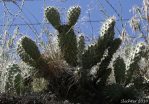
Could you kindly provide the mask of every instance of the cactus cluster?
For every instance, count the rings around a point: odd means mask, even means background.
[[[88,48],[89,49],[85,51],[83,57],[83,63],[84,63],[83,67],[86,68],[90,68],[94,65],[96,65],[96,63],[100,62],[106,49],[108,49],[110,45],[110,44],[114,44],[111,42],[115,41],[113,40],[114,36],[114,29],[115,21],[114,17],[111,17],[107,19],[103,24],[100,31],[100,36],[97,43],[94,45],[89,46]],[[120,42],[120,39],[116,40],[118,41],[119,40]],[[92,55],[92,59],[91,57]]]
[[[148,90],[148,88],[147,88],[149,85],[147,81],[144,77],[144,76],[141,72],[140,68],[139,63],[141,59],[141,58],[146,57],[148,53],[147,49],[147,45],[145,43],[141,42],[135,46],[133,51],[129,56],[128,60],[125,63],[124,59],[120,56],[117,57],[113,63],[114,77],[115,75],[116,84],[109,85],[105,92],[109,94],[107,95],[111,95],[108,97],[112,99],[110,100],[116,103],[120,102],[120,99],[137,99],[141,98],[143,93],[149,94],[145,92],[149,91]],[[115,93],[118,92],[120,93]]]
[[[60,67],[56,62],[50,62],[43,58],[35,42],[27,37],[22,37],[18,43],[17,51],[21,59],[26,63],[31,66],[36,68],[39,76],[44,78],[49,81],[49,89],[61,98],[66,98],[73,102],[90,103],[93,101],[97,104],[100,102],[104,104],[104,101],[106,101],[106,98],[111,99],[130,98],[126,93],[131,92],[131,96],[136,97],[133,87],[126,87],[131,83],[133,78],[137,78],[134,73],[140,73],[136,71],[138,67],[138,63],[140,59],[140,56],[144,55],[144,45],[142,44],[138,45],[136,49],[132,55],[130,60],[129,65],[126,65],[123,59],[119,57],[114,61],[113,65],[113,69],[109,67],[113,56],[116,52],[121,44],[121,38],[114,38],[115,31],[114,33],[115,21],[116,23],[115,17],[109,17],[103,24],[100,31],[100,35],[96,43],[85,48],[85,41],[84,36],[80,36],[77,42],[77,37],[74,31],[74,27],[79,17],[81,10],[79,6],[73,6],[68,10],[67,17],[67,23],[63,24],[60,19],[60,14],[57,8],[53,7],[47,7],[45,11],[45,17],[49,22],[58,32],[58,38],[59,46],[62,55],[67,63],[69,67],[65,68],[66,67]],[[116,84],[108,85],[107,80],[110,75],[112,70],[114,70],[115,77],[116,81]],[[121,91],[119,96],[112,95],[117,91]],[[62,72],[57,75],[57,70]],[[91,99],[85,99],[89,97]],[[103,98],[107,95],[108,97]],[[111,90],[115,91],[114,93]],[[130,90],[133,89],[133,91]],[[77,75],[76,73],[77,70]]]
[[[89,46],[87,50],[84,50],[85,46],[83,40],[84,42],[84,38],[85,37],[81,36],[77,46],[76,36],[74,32],[73,27],[76,23],[81,11],[79,6],[74,6],[69,9],[67,15],[68,23],[64,24],[61,25],[61,23],[57,24],[53,24],[53,22],[51,18],[57,18],[58,12],[56,8],[55,9],[55,10],[49,8],[54,8],[52,7],[48,7],[45,11],[45,15],[47,19],[59,33],[58,36],[59,45],[64,58],[69,65],[74,66],[81,65],[82,69],[81,70],[81,75],[83,78],[84,79],[86,77],[89,70],[87,70],[91,68],[99,62],[100,62],[103,57],[103,55],[105,52],[105,50],[109,48],[110,51],[109,52],[107,57],[108,59],[108,61],[107,64],[105,65],[105,63],[107,60],[105,61],[103,61],[103,65],[107,66],[108,65],[111,59],[113,54],[115,53],[119,46],[121,42],[121,40],[119,39],[114,39],[114,32],[115,18],[113,17],[111,17],[104,22],[101,28],[100,32],[100,36],[97,43],[94,45]],[[59,23],[59,19],[55,19],[55,21],[58,20],[54,23]],[[51,15],[51,11],[53,14],[53,11],[55,11],[55,15]],[[113,51],[112,53],[110,49],[114,50]],[[111,45],[112,43],[113,45],[113,46]],[[111,57],[108,57],[109,55]],[[56,17],[53,16],[55,16],[56,14]],[[77,47],[78,45],[78,49]],[[58,27],[55,27],[56,26]],[[114,46],[116,47],[113,47]]]
[[[81,10],[79,6],[74,6],[69,9],[67,14],[67,18],[68,22],[66,24],[62,24],[61,20],[60,19],[60,15],[57,8],[52,7],[48,7],[45,11],[45,15],[47,19],[51,24],[58,32],[58,40],[61,53],[66,61],[69,65],[71,67],[76,67],[76,70],[79,66],[79,70],[80,76],[77,82],[74,80],[76,80],[74,72],[70,70],[69,74],[68,71],[64,71],[64,72],[56,76],[55,73],[56,70],[54,70],[56,66],[51,66],[50,62],[47,62],[42,56],[39,50],[34,41],[33,41],[27,37],[22,37],[18,43],[18,47],[17,50],[19,55],[23,61],[29,65],[38,69],[39,76],[43,77],[51,82],[49,83],[53,85],[51,89],[55,88],[54,89],[58,88],[58,89],[53,91],[58,95],[65,96],[66,96],[64,92],[69,90],[71,86],[71,91],[66,95],[70,99],[77,96],[84,96],[84,94],[83,95],[79,95],[79,91],[85,90],[87,91],[92,89],[84,88],[84,87],[90,83],[94,83],[93,84],[89,86],[96,87],[100,85],[105,85],[108,77],[111,71],[112,70],[108,68],[108,64],[109,65],[113,55],[119,47],[121,43],[121,42],[120,38],[114,39],[114,32],[115,18],[111,17],[105,21],[101,29],[100,36],[98,40],[95,44],[90,46],[89,45],[87,49],[85,49],[85,43],[84,36],[80,36],[78,43],[77,40],[77,36],[75,35],[74,28],[73,28],[77,21],[79,17]],[[94,78],[90,78],[90,71],[95,64],[99,63],[97,72],[94,76]],[[90,96],[89,92],[85,96]],[[81,87],[77,86],[79,82],[80,83],[79,85],[83,87]],[[107,55],[105,57],[104,55],[107,51]],[[99,95],[98,94],[94,96],[94,97]],[[70,77],[72,79],[69,81]],[[95,93],[97,92],[92,91]],[[73,85],[72,87],[71,84]]]
[[[133,53],[132,51],[132,53],[129,60],[130,62],[127,64],[130,66],[127,66],[127,71],[128,69],[127,74],[128,78],[127,79],[126,84],[129,84],[127,83],[131,81],[133,77],[135,77],[139,76],[139,71],[140,73],[139,68],[140,70],[139,65],[140,64],[138,64],[141,59],[141,58],[145,56],[145,47],[146,47],[144,43],[138,43],[135,48],[134,51]],[[133,76],[136,75],[138,76]]]

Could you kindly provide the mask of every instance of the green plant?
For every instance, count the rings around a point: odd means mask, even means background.
[[[60,81],[65,80],[66,80],[65,77],[63,79],[60,75],[59,77],[60,72],[62,75],[64,72],[64,68],[62,67],[65,67],[63,63],[63,62],[60,61],[56,62],[52,60],[48,61],[47,60],[40,52],[34,41],[29,38],[25,36],[23,36],[18,42],[18,44],[17,51],[21,59],[27,64],[33,67],[34,71],[31,71],[31,73],[28,80],[33,80],[33,81],[37,78],[44,78],[49,81],[50,86],[48,87],[52,88],[50,89],[55,91],[53,92],[60,91],[57,89],[61,89],[59,87],[59,84],[63,85],[61,84],[64,83]],[[68,73],[65,73],[66,75],[65,74],[66,78],[68,74],[69,77],[69,71]],[[31,84],[31,82],[28,83],[30,83],[29,87]],[[34,87],[33,85],[32,87]],[[64,90],[63,88],[62,90]]]
[[[113,67],[115,76],[116,83],[120,84],[124,84],[125,80],[125,76],[126,66],[124,61],[119,55],[115,61],[114,61],[113,65],[114,69]]]
[[[18,40],[18,44],[17,51],[22,60],[29,65],[38,69],[39,69],[37,74],[41,74],[39,76],[49,77],[50,73],[50,70],[46,70],[48,69],[48,65],[46,61],[47,60],[44,60],[38,48],[35,43],[35,42],[28,38],[28,37],[25,36],[21,38],[19,42]],[[52,74],[51,75],[52,77]]]
[[[78,43],[78,60],[79,66],[82,66],[82,59],[83,53],[85,50],[85,41],[84,36],[81,35],[79,38]]]
[[[115,76],[116,83],[114,84],[107,85],[104,91],[105,97],[107,101],[111,104],[119,104],[119,101],[120,103],[122,99],[132,99],[136,100],[144,97],[144,93],[146,95],[148,95],[147,90],[148,92],[148,88],[147,88],[149,84],[148,83],[144,78],[144,76],[141,72],[139,65],[139,63],[142,57],[146,57],[146,56],[148,53],[147,47],[146,47],[145,43],[141,43],[143,42],[137,44],[132,52],[131,52],[127,62],[127,64],[121,56],[118,56],[113,63],[114,76]]]
[[[44,78],[34,78],[32,83],[32,87],[34,92],[40,92],[46,90],[48,83]]]
[[[71,7],[68,11],[67,16],[68,22],[66,24],[62,24],[60,19],[60,15],[57,9],[53,7],[50,7],[46,8],[45,13],[45,15],[47,19],[58,32],[59,33],[58,36],[59,46],[61,50],[61,52],[63,56],[67,63],[73,66],[76,66],[77,64],[77,52],[78,54],[77,45],[77,41],[75,33],[73,27],[76,23],[79,17],[80,13],[80,11],[81,11],[79,6],[73,6],[75,7]]]
[[[141,78],[142,73],[140,71],[139,64],[138,64],[142,57],[146,57],[148,55],[148,51],[146,49],[146,45],[143,43],[139,43],[127,58],[129,59],[126,65],[125,61],[119,55],[113,63],[113,68],[110,68],[109,66],[114,55],[119,47],[121,43],[121,39],[117,38],[114,38],[114,34],[115,18],[113,17],[108,18],[103,24],[100,31],[100,35],[96,43],[85,48],[84,36],[80,36],[78,43],[76,40],[76,36],[72,27],[75,25],[80,14],[80,8],[78,6],[70,8],[68,14],[68,24],[61,24],[60,20],[60,16],[58,10],[53,7],[48,7],[45,11],[45,15],[47,19],[59,32],[58,36],[59,46],[61,50],[61,53],[68,64],[68,66],[64,67],[57,66],[58,62],[54,62],[48,61],[42,56],[34,41],[33,41],[27,37],[23,37],[18,43],[18,53],[22,60],[28,64],[34,67],[38,70],[39,77],[43,77],[50,82],[49,89],[53,91],[56,95],[63,99],[67,98],[68,99],[74,102],[89,103],[94,102],[99,103],[119,103],[120,99],[126,98],[130,98],[137,99],[138,97],[142,97],[143,94],[142,91],[147,89],[148,84],[144,82],[143,76]],[[116,82],[115,84],[108,84],[107,81],[110,75],[112,70],[114,70],[114,74]],[[100,100],[94,99],[100,97]],[[109,102],[105,100],[110,99]],[[91,99],[85,99],[89,97]],[[63,63],[62,65],[67,64]]]
[[[126,68],[128,68],[127,74],[126,85],[134,78],[137,78],[135,77],[139,76],[140,72],[139,74],[140,70],[139,72],[140,67],[139,69],[139,64],[138,64],[142,57],[144,57],[146,53],[145,51],[145,47],[146,47],[144,43],[138,43],[135,48],[135,49],[132,53],[129,60],[128,65],[130,65]]]
[[[103,87],[106,83],[106,81],[111,72],[111,69],[109,68],[108,67],[112,58],[113,55],[119,47],[121,43],[121,39],[117,38],[118,39],[114,39],[114,34],[115,18],[113,17],[111,17],[107,19],[103,24],[100,31],[100,36],[97,43],[88,47],[88,49],[84,52],[82,60],[83,65],[81,66],[83,67],[82,71],[82,75],[85,80],[86,80],[87,75],[90,71],[94,65],[97,66],[95,73],[91,78],[95,84],[97,84]],[[100,79],[100,83],[99,81]]]
[[[141,76],[141,72],[140,70],[139,63],[142,57],[145,57],[148,52],[146,49],[146,45],[143,43],[138,43],[134,49],[131,53],[126,64],[123,59],[123,58],[119,56],[114,62],[113,66],[114,68],[113,67],[114,71],[116,80],[116,83],[123,84],[125,85],[123,86],[126,86],[130,84],[132,82],[133,82],[134,79],[140,76]]]
[[[101,66],[106,65],[108,66],[113,55],[115,53],[119,46],[121,42],[121,40],[119,39],[114,39],[114,29],[115,21],[114,17],[112,17],[106,20],[102,26],[100,33],[100,38],[99,38],[97,43],[94,45],[89,46],[87,50],[84,50],[84,42],[83,36],[81,41],[79,41],[78,50],[77,48],[76,37],[72,26],[76,23],[78,18],[80,14],[80,7],[76,6],[69,8],[67,17],[68,19],[68,23],[63,25],[61,25],[60,18],[60,16],[57,9],[52,7],[48,7],[45,11],[45,15],[48,21],[57,29],[59,33],[58,35],[59,45],[62,53],[66,62],[72,66],[80,65],[81,63],[81,70],[82,82],[85,82],[89,69],[91,68],[99,62],[101,62],[101,60],[103,57],[103,55],[108,47],[109,49],[109,51],[106,61],[103,61]],[[99,75],[96,76],[98,76],[95,80],[95,82],[99,79]],[[105,68],[101,70],[104,70],[103,72],[105,72],[106,68],[105,66]],[[77,61],[77,52],[79,57]],[[80,51],[80,46],[83,49],[81,50]],[[113,46],[110,44],[114,44]],[[100,73],[101,69],[100,71],[97,72]],[[52,19],[57,18],[54,20]],[[112,51],[110,50],[111,48],[112,50]],[[54,12],[54,16],[53,14]],[[82,40],[82,44],[81,42]],[[108,59],[108,63],[107,61]]]
[[[97,43],[95,45],[91,45],[91,46],[87,48],[89,49],[85,51],[83,57],[83,68],[88,69],[92,67],[92,66],[98,64],[96,63],[100,62],[106,49],[108,49],[110,45],[114,40],[114,34],[115,18],[113,17],[111,17],[107,19],[103,24],[100,30],[100,36]]]
[[[11,64],[7,66],[6,69],[7,70],[6,75],[7,79],[6,82],[6,86],[5,87],[7,92],[8,90],[8,93],[12,94],[16,94],[20,95],[23,94],[24,90],[23,87],[24,89],[23,82],[23,76],[22,78],[20,67],[16,64]]]

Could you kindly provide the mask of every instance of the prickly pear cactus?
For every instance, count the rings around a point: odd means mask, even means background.
[[[100,30],[100,36],[97,43],[93,45],[90,47],[87,48],[89,49],[85,51],[83,55],[83,66],[85,69],[89,69],[90,68],[94,65],[95,65],[99,62],[100,62],[106,49],[108,48],[111,43],[112,45],[113,37],[114,39],[114,34],[115,18],[113,17],[111,17],[107,19],[103,24]]]
[[[68,23],[64,24],[61,23],[60,20],[59,14],[56,8],[50,7],[47,8],[45,12],[45,15],[47,19],[53,26],[54,27],[56,28],[59,34],[58,35],[59,46],[61,50],[61,52],[64,58],[68,64],[72,66],[76,66],[77,64],[77,52],[78,54],[77,45],[77,41],[75,33],[73,27],[73,25],[75,25],[79,17],[81,11],[79,6],[75,6],[71,7],[68,11],[67,17],[68,21]]]
[[[135,47],[134,49],[131,53],[128,60],[125,62],[127,63],[125,63],[123,58],[119,56],[114,62],[113,67],[115,75],[116,83],[120,84],[124,86],[126,86],[130,84],[135,82],[135,84],[137,79],[138,81],[138,78],[141,78],[144,76],[141,73],[141,72],[140,68],[139,63],[142,57],[146,57],[146,54],[149,52],[146,50],[146,46],[145,43],[141,42],[142,43],[138,43]],[[141,80],[143,79],[139,79]]]
[[[25,36],[21,38],[18,42],[18,44],[17,51],[22,60],[26,63],[34,67],[36,67],[36,63],[41,57],[40,51],[39,50],[34,41],[33,41],[29,38]]]
[[[91,45],[86,49],[85,48],[84,36],[81,36],[78,42],[74,31],[73,27],[76,23],[79,17],[81,11],[79,6],[73,6],[75,7],[71,7],[68,11],[67,17],[68,21],[66,24],[62,24],[59,13],[57,8],[52,7],[48,7],[45,11],[45,15],[47,19],[58,32],[58,40],[61,53],[66,61],[69,65],[69,68],[67,65],[67,68],[63,67],[56,66],[57,64],[50,62],[45,61],[37,47],[34,41],[26,37],[21,38],[21,39],[18,43],[18,53],[22,60],[26,63],[38,69],[40,75],[45,78],[49,81],[49,87],[54,93],[62,98],[66,98],[75,102],[76,104],[79,100],[82,104],[90,103],[94,100],[89,100],[92,99],[97,98],[101,98],[99,101],[93,101],[96,102],[96,103],[102,100],[102,95],[102,90],[106,87],[107,83],[107,80],[110,74],[112,69],[107,66],[109,66],[114,53],[116,53],[116,52],[119,47],[121,43],[121,39],[119,38],[114,39],[114,34],[115,18],[113,17],[108,18],[103,24],[100,31],[101,31],[100,34],[99,38],[95,44]],[[90,78],[90,73],[89,73],[91,70],[96,64],[97,68],[95,69],[96,73],[92,75],[94,77]],[[58,71],[62,71],[62,73],[54,74],[57,70],[54,69],[58,69]],[[74,70],[78,68],[78,71]],[[85,98],[91,98],[89,99],[84,99]],[[40,82],[39,85],[41,85]]]
[[[108,40],[112,40],[114,37],[114,31],[115,21],[115,17],[111,17],[107,19],[103,24],[100,30],[100,38],[103,38],[107,40],[108,42]]]
[[[8,91],[8,93],[12,94],[16,94],[21,95],[24,91],[23,86],[24,88],[23,83],[23,78],[21,74],[21,71],[18,65],[16,64],[11,64],[9,65],[8,65],[6,69],[7,71],[7,78],[6,87],[6,91]]]
[[[114,53],[116,53],[116,51],[119,47],[121,43],[121,39],[117,38],[118,39],[114,39],[112,43],[110,44],[112,45],[109,45],[107,57],[106,55],[103,60],[101,62],[99,66],[99,68],[97,72],[97,73],[96,77],[97,76],[95,79],[96,83],[97,81],[99,86],[100,84],[101,87],[105,86],[108,78],[110,74],[112,69],[107,67],[109,66],[109,65]],[[100,81],[97,80],[101,79],[100,80]]]
[[[82,65],[82,56],[85,49],[85,40],[83,35],[82,34],[79,38],[78,45],[78,62],[81,67]]]
[[[34,41],[33,41],[29,38],[25,36],[23,37],[22,37],[18,43],[17,51],[22,60],[29,65],[36,68],[37,69],[38,69],[36,73],[37,73],[37,76],[44,76],[45,78],[50,76],[47,75],[50,75],[50,69],[48,72],[48,65],[46,61],[46,60],[43,59],[37,46]]]
[[[77,43],[76,36],[74,32],[74,30],[70,29],[71,28],[67,25],[63,25],[59,28],[58,32],[59,30],[58,40],[59,38],[59,46],[61,50],[61,52],[63,56],[67,63],[71,65],[72,66],[76,66],[77,64],[77,54],[78,52],[77,47]]]
[[[145,57],[147,54],[145,48],[145,44],[141,43],[137,45],[133,52],[131,53],[130,58],[128,62],[124,62],[123,58],[119,56],[113,63],[113,68],[111,66],[113,56],[121,45],[121,38],[114,38],[114,34],[115,34],[114,30],[115,24],[115,17],[111,17],[107,18],[101,27],[100,31],[100,35],[96,43],[89,45],[85,49],[85,43],[84,36],[80,36],[77,43],[77,37],[75,33],[73,28],[77,21],[79,17],[81,11],[79,6],[73,6],[68,10],[67,15],[67,21],[64,25],[60,19],[60,14],[55,7],[48,7],[45,11],[45,15],[50,24],[58,31],[58,40],[60,49],[64,59],[68,63],[62,63],[54,60],[54,62],[48,61],[44,58],[42,56],[39,50],[34,41],[33,41],[27,37],[22,37],[18,43],[18,47],[17,50],[19,55],[24,62],[31,66],[35,68],[38,73],[40,77],[39,78],[35,77],[34,78],[31,83],[34,91],[38,92],[46,90],[50,90],[55,94],[62,99],[67,99],[74,103],[89,104],[93,103],[96,104],[119,104],[120,99],[130,98],[135,99],[145,92],[144,90],[142,94],[141,90],[147,89],[148,92],[148,88],[143,81],[143,77],[140,77],[139,66],[138,64],[141,59],[141,57]],[[110,80],[110,75],[113,69],[115,80],[115,83],[108,83],[108,77]],[[10,82],[12,82],[12,76],[10,76]],[[14,78],[19,79],[18,76]],[[11,84],[6,84],[9,86]]]
[[[126,66],[124,61],[123,58],[122,59],[119,55],[113,63],[113,68],[114,66],[113,70],[114,68],[114,74],[116,82],[116,83],[120,84],[124,84],[125,80],[125,76]]]
[[[127,64],[128,64],[127,69],[128,69],[127,74],[126,86],[129,82],[131,82],[132,79],[136,77],[136,75],[139,75],[139,64],[138,64],[141,59],[141,57],[144,57],[145,53],[145,44],[141,42],[142,43],[138,43],[135,48],[131,55],[129,60]]]
[[[145,91],[148,91],[148,82],[146,82],[141,73],[141,72],[140,68],[139,63],[142,57],[145,57],[148,52],[146,49],[146,44],[141,42],[137,44],[134,49],[129,55],[129,59],[128,60],[124,62],[124,59],[120,56],[119,55],[113,63],[114,76],[116,81],[116,83],[112,84],[106,86],[104,93],[106,93],[106,99],[109,103],[113,102],[113,104],[116,103],[120,103],[121,101],[121,99],[139,99],[144,97],[144,95],[148,95],[149,94]],[[112,100],[109,100],[110,99]]]
[[[53,28],[54,26],[57,30],[60,25],[61,25],[60,16],[60,15],[57,8],[53,7],[49,7],[47,8],[46,8],[45,12],[45,16],[48,18],[46,19],[52,24]],[[52,16],[51,17],[51,15],[52,15]]]
[[[72,6],[74,7],[70,7],[67,13],[67,15],[68,25],[71,26],[75,25],[79,17],[81,10],[79,6]]]

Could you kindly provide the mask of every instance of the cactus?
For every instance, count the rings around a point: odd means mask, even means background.
[[[115,21],[115,17],[111,17],[107,19],[103,24],[101,28],[100,35],[101,38],[105,38],[107,41],[113,39],[114,37],[114,31]]]
[[[59,46],[61,50],[61,52],[63,55],[63,56],[67,63],[71,65],[72,66],[76,66],[77,64],[77,52],[78,54],[77,45],[77,41],[75,33],[73,27],[77,21],[79,17],[81,10],[80,12],[80,7],[78,6],[73,6],[75,7],[71,7],[68,11],[68,16],[67,14],[68,22],[67,24],[62,24],[60,21],[59,13],[58,13],[57,9],[52,7],[48,7],[45,11],[45,15],[47,19],[53,26],[54,27],[56,28],[59,34],[58,35]],[[54,19],[55,18],[57,19]]]
[[[131,53],[129,57],[130,57],[127,63],[127,65],[124,61],[122,57],[118,56],[114,62],[113,65],[114,74],[116,82],[116,84],[113,84],[109,86],[110,88],[106,87],[105,93],[109,93],[106,96],[112,100],[110,101],[117,103],[121,101],[119,100],[126,98],[126,99],[130,98],[128,99],[134,98],[132,99],[137,99],[141,98],[144,93],[147,94],[149,93],[145,93],[148,91],[148,82],[146,82],[141,73],[141,71],[139,66],[139,62],[143,56],[145,58],[148,53],[149,52],[145,49],[147,48],[145,44],[141,42],[137,44],[134,49]],[[116,96],[117,93],[116,92],[119,92],[119,94],[120,95]],[[114,89],[118,90],[115,92]],[[119,88],[117,87],[120,86]]]
[[[77,45],[76,36],[74,35],[74,31],[71,29],[70,28],[68,25],[62,25],[59,30],[59,34],[58,36],[59,40],[59,44],[60,48],[65,60],[66,60],[66,62],[72,66],[76,66],[77,64],[77,52],[78,54]]]
[[[61,22],[59,13],[57,8],[52,7],[48,7],[45,11],[45,15],[50,24],[58,31],[58,40],[60,49],[62,54],[64,58],[71,68],[60,68],[56,66],[57,64],[51,62],[47,62],[42,56],[39,50],[34,41],[33,41],[27,37],[22,37],[20,41],[18,42],[18,46],[17,50],[19,55],[23,61],[29,65],[34,67],[38,70],[39,76],[41,76],[47,79],[50,83],[49,88],[57,95],[63,98],[67,98],[73,101],[74,97],[76,102],[81,100],[83,104],[84,103],[91,102],[89,103],[93,102],[88,100],[86,102],[79,98],[85,98],[85,97],[93,99],[103,95],[98,93],[104,89],[105,87],[106,89],[107,81],[107,80],[112,70],[112,69],[107,66],[109,66],[112,59],[114,53],[116,53],[116,52],[119,47],[121,43],[121,39],[118,38],[114,39],[114,34],[115,18],[113,17],[108,18],[103,24],[100,31],[100,35],[99,38],[95,44],[91,45],[86,49],[85,50],[85,46],[84,37],[82,36],[80,37],[78,42],[77,44],[77,40],[73,27],[76,23],[79,17],[81,11],[79,6],[73,6],[75,7],[71,7],[68,11],[67,17],[68,21],[66,24],[62,24]],[[95,65],[97,66],[96,71],[96,72],[91,79],[90,77],[90,72]],[[61,74],[56,74],[57,70],[55,69],[60,69],[57,71],[59,71],[63,70]],[[75,69],[79,69],[77,74]],[[75,70],[70,70],[73,68]]]
[[[13,94],[18,94],[19,95],[23,93],[24,92],[23,85],[23,76],[22,78],[20,67],[16,64],[11,64],[9,65],[8,65],[6,69],[7,71],[7,76],[6,87],[6,91],[7,89],[8,93]]]
[[[41,54],[38,48],[35,43],[35,42],[28,38],[29,37],[23,36],[25,37],[22,37],[18,43],[17,51],[22,60],[29,65],[34,67],[38,69],[39,69],[38,72],[39,76],[49,77],[49,75],[51,75],[50,69],[49,71],[48,69],[48,65],[41,55]]]
[[[74,6],[70,8],[69,9],[67,13],[68,25],[71,26],[75,25],[79,17],[81,10],[79,6]]]
[[[126,74],[127,74],[126,85],[131,81],[134,76],[134,78],[137,77],[133,75],[137,75],[138,77],[139,73],[139,64],[138,64],[141,59],[141,57],[143,57],[145,53],[144,49],[145,51],[145,44],[144,43],[140,43],[136,45],[134,52],[132,52],[132,53],[129,60],[131,62],[128,62],[129,66],[128,65],[128,70]]]
[[[107,19],[103,24],[100,31],[100,36],[97,43],[93,46],[89,47],[88,50],[85,51],[83,55],[83,68],[88,69],[92,67],[94,65],[96,65],[96,63],[100,62],[106,49],[107,49],[113,40],[114,36],[114,29],[115,21],[114,17],[111,17]]]
[[[109,65],[113,55],[119,47],[121,43],[121,40],[119,38],[115,39],[114,38],[114,29],[115,21],[114,17],[110,17],[110,18],[106,20],[103,24],[101,28],[100,36],[97,43],[88,47],[87,51],[86,49],[85,51],[82,58],[82,64],[83,69],[82,74],[83,77],[87,77],[87,73],[89,73],[91,68],[98,63],[101,63],[97,65],[100,68],[97,68],[96,72],[97,73],[90,78],[95,81],[93,82],[96,83],[97,83],[100,78],[101,80],[100,84],[102,85],[102,86],[106,84],[106,81],[108,77],[111,72],[107,65]],[[108,52],[107,56],[103,57],[107,49],[108,51]]]
[[[85,41],[84,36],[81,35],[79,38],[78,45],[78,62],[81,67],[82,65],[82,56],[85,49]]]
[[[36,65],[37,61],[41,58],[41,55],[39,50],[35,43],[35,42],[28,38],[29,37],[23,36],[25,37],[22,37],[18,43],[18,47],[17,50],[19,55],[24,62],[34,67],[38,67]]]
[[[111,17],[106,20],[101,27],[100,31],[100,35],[96,43],[89,45],[85,49],[85,43],[84,36],[80,36],[77,43],[77,37],[75,33],[73,28],[77,21],[79,17],[81,11],[79,6],[73,6],[68,10],[67,17],[67,22],[64,24],[62,24],[58,10],[54,7],[48,7],[45,11],[45,15],[50,24],[58,31],[58,37],[59,47],[63,56],[65,61],[67,62],[68,66],[62,68],[59,62],[48,62],[41,54],[39,50],[34,41],[33,41],[27,37],[22,37],[20,41],[18,42],[18,46],[17,50],[19,55],[24,62],[33,67],[38,71],[39,76],[45,78],[49,83],[48,88],[60,98],[66,98],[75,103],[79,102],[84,104],[89,103],[99,103],[104,104],[105,102],[110,103],[105,100],[111,99],[112,103],[119,103],[120,99],[127,98],[138,98],[135,96],[139,96],[138,92],[140,93],[139,86],[142,86],[141,89],[144,89],[145,84],[138,81],[139,80],[143,81],[143,77],[138,77],[139,74],[140,76],[138,63],[142,57],[146,57],[144,56],[148,54],[145,51],[145,45],[142,43],[137,45],[129,60],[128,66],[120,56],[113,62],[113,68],[110,67],[113,56],[116,52],[121,44],[121,38],[114,38],[114,34],[115,18]],[[111,73],[113,69],[116,82],[115,84],[109,84],[107,80]],[[40,89],[35,89],[38,88],[38,84],[40,85],[41,89],[44,89],[41,85],[41,83],[37,83],[32,82],[34,89],[35,90],[39,91]],[[32,81],[36,81],[41,78],[36,78]],[[116,94],[118,90],[118,96]],[[135,85],[130,85],[133,83]],[[100,98],[98,100],[95,98]]]
[[[115,76],[116,83],[120,84],[124,84],[125,80],[125,76],[126,66],[124,61],[120,56],[118,57],[117,58],[114,62],[113,65],[114,69],[113,67]]]
[[[48,21],[50,21],[50,22],[53,26],[53,28],[54,26],[57,30],[61,23],[60,20],[60,15],[57,9],[53,7],[49,7],[47,8],[46,8],[45,12],[45,16],[46,16]],[[51,17],[51,15],[52,15],[52,16]]]
[[[131,83],[138,77],[140,76],[139,66],[139,62],[141,59],[141,57],[144,57],[146,53],[145,48],[146,47],[144,43],[138,43],[133,51],[130,55],[129,57],[130,57],[126,65],[124,61],[120,56],[118,57],[117,58],[114,62],[113,68],[114,70],[115,75],[116,83],[121,84],[123,85],[123,83],[125,87],[126,86]]]
[[[111,69],[109,68],[108,67],[112,58],[113,55],[119,47],[121,43],[121,41],[118,37],[116,40],[115,38],[109,47],[108,50],[108,55],[106,56],[105,57],[101,62],[99,66],[99,68],[97,72],[97,76],[96,74],[97,78],[95,80],[97,84],[98,79],[99,80],[100,78],[100,82],[98,82],[100,85],[101,86],[103,87],[106,83],[107,79],[111,72]]]

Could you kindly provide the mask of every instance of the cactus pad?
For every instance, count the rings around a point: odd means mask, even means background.
[[[58,11],[55,7],[47,7],[45,10],[45,15],[47,19],[53,26],[54,27],[57,29],[60,25],[61,21],[60,23],[60,15]]]
[[[67,16],[68,21],[68,25],[72,26],[75,25],[79,17],[81,10],[79,6],[75,6],[71,7],[68,11]]]
[[[114,35],[114,31],[115,21],[115,17],[111,17],[107,19],[103,24],[100,31],[100,37],[103,38],[109,39],[113,39]]]
[[[117,57],[113,64],[114,70],[114,72],[116,83],[123,84],[124,84],[125,78],[125,74],[126,68],[125,63],[123,59],[123,57],[122,59],[119,55],[119,57]]]
[[[38,61],[41,57],[40,51],[39,50],[35,43],[35,42],[28,38],[29,37],[23,36],[25,37],[22,37],[18,43],[18,45],[17,50],[19,55],[24,62],[32,66],[35,66],[36,65],[35,61]]]
[[[8,74],[7,78],[8,76],[6,84],[6,89],[7,89],[9,93],[13,94],[14,93],[20,94],[23,93],[23,81],[22,83],[23,79],[23,76],[22,78],[20,67],[16,64],[9,64],[6,69],[7,69],[7,76]]]

